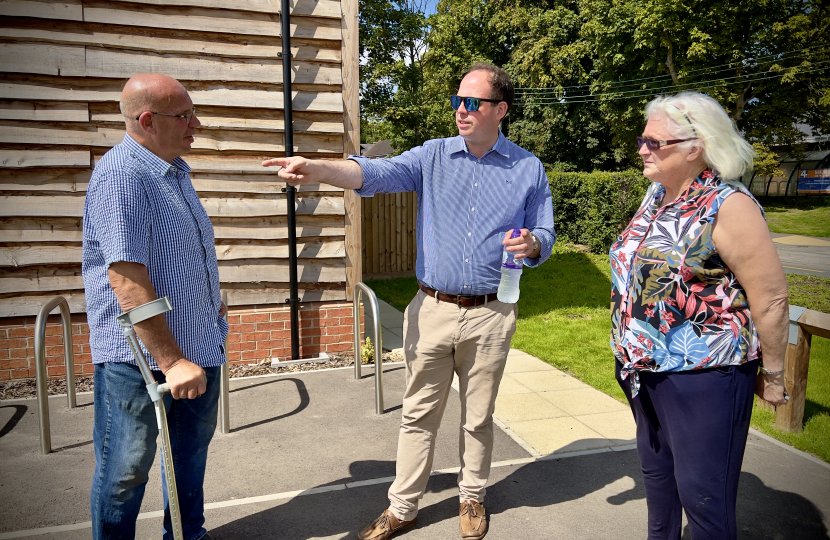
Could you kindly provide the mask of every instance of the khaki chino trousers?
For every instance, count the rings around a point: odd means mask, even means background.
[[[420,291],[407,308],[404,317],[404,349],[408,381],[402,404],[402,422],[399,433],[396,468],[396,478],[389,491],[390,509],[398,519],[409,521],[415,518],[432,469],[436,437],[449,395],[454,373],[458,375],[461,410],[459,441],[460,472],[458,479],[460,500],[472,500],[483,502],[491,465],[494,435],[493,414],[498,389],[504,370],[512,336],[515,332],[517,305],[495,301],[476,307],[466,308],[440,301]]]

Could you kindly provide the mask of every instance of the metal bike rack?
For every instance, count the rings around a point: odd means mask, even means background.
[[[45,359],[45,330],[46,322],[50,313],[55,307],[59,307],[63,328],[68,408],[72,409],[76,407],[73,346],[69,306],[65,298],[61,296],[57,296],[45,304],[40,310],[36,318],[34,342],[36,371],[36,391],[38,406],[38,416],[40,431],[40,445],[41,453],[45,455],[51,453],[51,440],[48,395],[47,374]]]
[[[220,369],[220,383],[219,408],[221,431],[224,434],[228,434],[230,430],[229,401],[229,364],[227,360],[228,350],[228,339],[226,334],[224,346],[226,360],[222,365]],[[227,291],[222,291],[221,298],[226,307],[225,321],[228,321],[227,308]]]
[[[378,300],[374,291],[362,282],[355,284],[353,310],[355,371],[355,378],[360,380],[362,359],[361,350],[360,319],[360,302],[362,293],[366,294],[373,313],[375,372],[375,395],[376,413],[380,415],[384,413],[383,400],[383,386],[382,377],[383,373],[381,325]]]

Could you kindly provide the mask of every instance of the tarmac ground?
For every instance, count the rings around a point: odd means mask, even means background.
[[[374,373],[368,366],[359,382],[350,368],[231,380],[231,433],[217,432],[210,449],[206,482],[206,525],[215,539],[349,540],[387,506],[386,493],[394,475],[404,371],[401,363],[384,367],[385,414],[374,414]],[[638,539],[646,538],[646,507],[637,457],[630,440],[606,434],[602,423],[591,424],[590,411],[563,404],[563,395],[594,402],[581,388],[550,389],[532,384],[569,376],[533,364],[533,356],[512,355],[507,375],[512,399],[497,405],[493,467],[486,502],[491,525],[487,538]],[[35,399],[0,401],[0,538],[85,539],[90,537],[88,494],[93,467],[91,394],[81,394],[76,410],[67,409],[65,397],[50,397],[53,454],[40,455]],[[830,537],[830,465],[752,431],[743,465],[738,510],[739,539],[824,539]],[[417,527],[398,536],[402,539],[457,539],[458,535],[457,465],[459,404],[456,392],[452,392],[437,441],[434,471],[422,503]],[[162,491],[157,458],[144,499],[137,539],[160,538]],[[523,400],[536,410],[539,398],[556,406],[536,420],[549,423],[526,429],[534,415],[520,412],[516,405]],[[580,436],[534,437],[540,426],[556,426]],[[595,415],[619,414],[602,408]]]
[[[786,273],[830,277],[830,238],[825,238],[771,233],[778,254]]]

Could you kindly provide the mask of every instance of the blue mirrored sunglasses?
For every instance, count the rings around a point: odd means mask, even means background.
[[[504,100],[482,98],[464,97],[455,95],[451,95],[451,105],[454,110],[458,110],[463,101],[466,112],[474,112],[479,109],[481,102],[498,103]]]

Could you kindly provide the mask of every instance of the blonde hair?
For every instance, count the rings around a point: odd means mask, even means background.
[[[753,170],[755,150],[741,135],[735,125],[722,106],[714,99],[704,94],[693,92],[683,92],[673,96],[662,96],[653,100],[646,106],[645,113],[646,121],[656,116],[666,118],[666,128],[672,136],[683,139],[694,138],[695,140],[682,143],[687,149],[697,145],[703,148],[703,157],[709,167],[719,174],[725,180],[739,179],[745,172]]]

